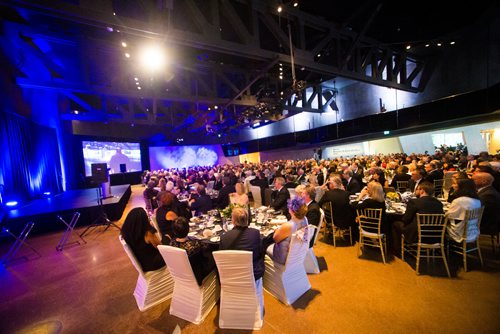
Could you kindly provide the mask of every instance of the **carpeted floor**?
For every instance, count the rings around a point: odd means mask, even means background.
[[[320,236],[315,251],[323,271],[317,275],[308,275],[312,288],[292,306],[286,306],[264,291],[265,317],[262,333],[466,333],[500,333],[500,253],[492,254],[489,238],[481,241],[485,266],[481,268],[478,259],[470,256],[468,273],[460,269],[460,259],[451,258],[452,278],[447,278],[443,265],[438,261],[430,266],[422,265],[422,275],[416,276],[413,262],[405,263],[395,257],[385,266],[377,250],[369,251],[359,259],[357,246],[349,246],[347,242],[339,241],[336,248]],[[86,238],[88,244],[66,248],[60,253],[55,250],[62,232],[30,238],[29,242],[43,255],[38,257],[24,246],[19,252],[20,257],[6,268],[0,266],[0,333],[150,333],[243,333],[248,331],[222,330],[218,328],[218,307],[216,306],[201,325],[195,325],[169,315],[170,301],[143,312],[138,311],[133,295],[137,274],[118,240],[119,231],[113,227],[104,232],[97,227]],[[122,220],[130,208],[143,205],[141,186],[133,186],[133,193]]]

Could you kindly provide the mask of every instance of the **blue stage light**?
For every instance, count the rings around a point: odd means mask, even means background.
[[[51,194],[51,192],[49,191],[45,192],[44,191],[43,195],[48,196],[52,195]]]
[[[4,204],[8,207],[14,207],[18,205],[18,202],[16,201],[9,201]]]

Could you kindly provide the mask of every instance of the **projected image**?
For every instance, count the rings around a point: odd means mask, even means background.
[[[82,141],[82,145],[85,167],[85,176],[92,176],[91,167],[92,163],[107,163],[110,174],[126,172],[142,171],[140,148],[140,143],[114,142]]]
[[[151,169],[156,170],[164,168],[186,168],[194,166],[210,166],[218,164],[219,156],[223,156],[219,145],[208,145],[206,146],[179,146],[157,147],[150,147],[149,149]]]

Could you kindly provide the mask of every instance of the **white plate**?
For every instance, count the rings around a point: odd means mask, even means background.
[[[194,222],[190,222],[189,225],[190,226],[195,226],[198,224]]]
[[[211,242],[216,242],[220,241],[220,237],[219,236],[216,236],[211,238],[210,239]]]
[[[277,214],[276,219],[287,219],[285,215],[278,215]]]
[[[190,236],[194,236],[198,234],[198,232],[196,231],[192,232],[189,232],[188,235]]]

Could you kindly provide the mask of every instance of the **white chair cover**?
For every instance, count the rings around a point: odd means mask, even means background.
[[[159,245],[158,249],[164,259],[175,282],[172,300],[170,308],[170,314],[185,320],[196,324],[200,324],[208,314],[214,306],[219,298],[220,288],[215,271],[212,271],[203,281],[201,286],[198,285],[185,250],[171,246]]]
[[[290,194],[290,199],[294,199],[297,195],[296,190],[293,188],[288,188],[288,190]]]
[[[319,274],[320,272],[319,265],[316,257],[313,250],[313,247],[310,247],[308,250],[304,260],[304,266],[307,274]],[[309,231],[309,242],[313,236],[315,240],[316,239],[318,234],[319,234],[316,226],[310,224],[308,225]],[[316,235],[314,234],[315,232],[316,230]]]
[[[264,288],[282,302],[287,305],[293,304],[296,300],[311,288],[304,266],[304,260],[308,250],[309,246],[308,242],[301,241],[293,233],[289,251],[285,265],[281,265],[273,261],[270,257],[266,255],[265,260]]]
[[[156,219],[156,215],[152,215],[148,218],[150,219],[150,224],[155,228],[157,232],[155,233],[159,239],[160,240],[162,240],[162,237],[160,229]]]
[[[137,305],[140,311],[143,311],[160,303],[171,298],[174,288],[174,281],[166,266],[155,271],[143,272],[142,268],[132,251],[120,234],[119,239],[126,253],[139,274],[137,281],[136,287],[133,294],[136,300]]]
[[[208,181],[206,189],[207,191],[209,190],[213,190],[215,182],[216,181],[211,180],[213,181]]]
[[[262,206],[261,189],[259,186],[254,186],[250,185],[250,191],[254,200],[254,208],[258,208]]]
[[[262,278],[257,281],[254,280],[252,257],[252,252],[248,251],[225,250],[212,252],[219,272],[221,287],[221,296],[219,320],[219,328],[257,330],[261,328],[263,324],[263,295]]]

